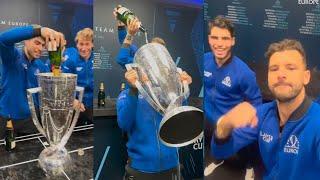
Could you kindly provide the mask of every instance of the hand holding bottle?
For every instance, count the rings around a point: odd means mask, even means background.
[[[60,47],[58,46],[64,47],[66,42],[66,41],[62,33],[56,31],[52,29],[45,27],[41,27],[41,38],[42,36],[45,40],[46,46],[48,49],[49,42],[55,42],[55,44],[51,44],[54,46],[51,48]]]
[[[136,34],[139,30],[139,28],[141,24],[141,22],[136,18],[132,20],[128,19],[128,23],[127,21],[128,27],[127,32],[132,36],[136,35]]]

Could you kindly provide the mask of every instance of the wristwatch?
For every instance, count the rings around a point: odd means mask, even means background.
[[[32,26],[34,31],[33,32],[33,36],[36,37],[41,36],[41,30],[42,26],[37,24],[32,24],[34,25],[30,25]]]
[[[127,33],[126,38],[128,41],[132,41],[133,40],[133,36],[129,34],[128,35]]]

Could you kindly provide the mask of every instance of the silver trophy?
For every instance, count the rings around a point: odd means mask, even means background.
[[[78,100],[81,102],[83,96],[84,88],[76,86],[77,80],[77,75],[62,72],[60,76],[55,76],[51,73],[38,73],[38,79],[39,87],[35,88],[27,89],[27,94],[29,106],[34,124],[40,133],[45,136],[50,145],[50,146],[46,148],[40,153],[39,160],[40,167],[49,175],[58,175],[62,173],[70,163],[70,157],[65,147],[66,144],[76,124],[80,110],[74,110],[73,105],[76,93],[79,92]],[[39,109],[41,122],[39,121],[34,104],[34,100],[38,94],[39,100]]]
[[[134,63],[125,65],[128,70],[135,69],[138,75],[138,79],[135,84],[139,92],[153,108],[163,115],[163,119],[161,120],[159,132],[158,131],[159,137],[163,144],[172,147],[180,147],[188,145],[194,142],[198,139],[203,136],[203,113],[200,109],[190,106],[183,106],[183,104],[187,99],[189,95],[189,88],[187,82],[181,82],[179,73],[181,73],[181,69],[177,68],[166,48],[162,45],[158,43],[149,43],[141,47],[136,53],[134,57]]]

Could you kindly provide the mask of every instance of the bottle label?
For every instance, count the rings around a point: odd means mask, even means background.
[[[118,9],[118,13],[122,15],[127,11],[130,12],[130,10],[124,7],[122,7]]]
[[[12,141],[11,144],[11,149],[13,149],[17,146],[16,145],[15,141]]]
[[[11,141],[10,142],[10,138],[9,141],[7,138],[4,142],[4,144],[7,150],[11,150],[15,148],[16,147],[16,143],[15,140]]]

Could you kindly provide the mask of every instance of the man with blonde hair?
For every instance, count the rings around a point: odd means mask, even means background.
[[[64,53],[64,62],[62,66],[62,71],[66,73],[72,73],[78,75],[77,81],[77,85],[84,88],[83,104],[81,104],[83,110],[86,110],[80,114],[77,125],[91,124],[93,116],[93,91],[94,87],[93,72],[93,53],[92,51],[94,46],[93,41],[94,36],[92,28],[84,28],[78,32],[75,38],[76,46],[78,48],[67,48]]]

